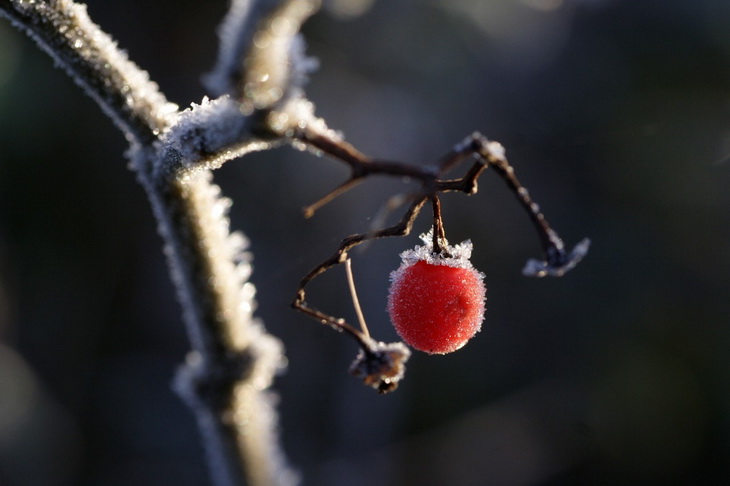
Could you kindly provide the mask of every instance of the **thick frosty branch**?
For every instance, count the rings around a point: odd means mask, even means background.
[[[281,342],[267,333],[253,315],[255,307],[254,288],[249,279],[251,268],[246,239],[239,233],[230,233],[227,211],[232,201],[221,196],[219,187],[212,183],[212,172],[200,168],[186,169],[183,161],[173,171],[156,171],[154,162],[161,155],[153,148],[133,152],[140,179],[148,193],[165,245],[165,252],[183,310],[192,349],[176,377],[175,389],[193,411],[203,437],[214,481],[217,486],[267,486],[295,484],[295,476],[287,466],[278,444],[275,407],[267,390],[284,361]]]
[[[102,108],[124,132],[126,136],[140,143],[149,143],[170,124],[171,117],[177,110],[177,106],[168,102],[158,89],[157,85],[149,80],[147,73],[132,63],[111,38],[89,19],[85,6],[66,0],[37,1],[33,0],[0,0],[0,14],[8,17],[15,26],[24,31],[66,71]]]
[[[266,129],[268,113],[245,113],[240,102],[224,97],[181,112],[159,92],[156,85],[118,49],[112,39],[89,20],[84,6],[65,0],[0,0],[0,12],[31,37],[93,98],[123,131],[133,146],[129,153],[138,177],[150,198],[183,310],[192,349],[175,382],[175,389],[193,410],[203,436],[216,486],[268,486],[293,484],[297,480],[284,461],[277,436],[275,407],[267,389],[283,362],[281,342],[266,333],[262,325],[254,319],[254,288],[248,281],[250,266],[243,235],[230,233],[227,212],[230,201],[221,197],[208,169],[252,150],[267,148],[280,136]],[[264,32],[280,31],[281,25],[255,25]],[[295,31],[288,33],[288,50],[294,43]]]

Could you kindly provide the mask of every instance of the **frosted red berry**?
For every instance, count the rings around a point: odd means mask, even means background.
[[[443,354],[455,351],[462,347],[480,330],[485,308],[485,297],[486,291],[483,281],[483,275],[472,267],[468,259],[471,251],[471,244],[467,242],[449,248],[456,256],[442,257],[432,254],[430,247],[418,247],[402,254],[403,262],[400,268],[391,274],[391,287],[388,300],[388,310],[394,327],[405,343],[414,348],[432,354]]]

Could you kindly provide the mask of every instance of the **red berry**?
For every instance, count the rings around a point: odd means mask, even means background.
[[[434,256],[428,247],[419,247],[402,255],[403,263],[400,268],[391,274],[392,282],[388,302],[388,311],[396,330],[406,344],[416,349],[433,354],[443,354],[452,352],[462,347],[480,330],[484,312],[486,290],[483,283],[483,275],[472,267],[468,259],[471,249],[470,242],[465,242],[455,248],[449,247],[457,256],[453,257]]]

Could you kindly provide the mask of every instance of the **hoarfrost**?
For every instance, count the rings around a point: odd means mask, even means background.
[[[303,97],[293,97],[276,110],[272,110],[268,116],[267,122],[272,130],[279,135],[289,137],[293,136],[296,131],[307,131],[308,133],[315,134],[334,141],[341,141],[343,137],[340,132],[330,129],[326,124],[325,120],[316,116],[314,104],[309,100]]]
[[[191,107],[179,113],[170,129],[162,135],[163,159],[179,161],[188,168],[197,167],[208,169],[218,169],[224,162],[241,156],[249,152],[270,148],[271,144],[263,141],[251,135],[251,119],[241,111],[241,105],[226,95],[214,100],[204,98],[200,104],[191,104]]]
[[[239,237],[231,237],[229,230],[230,224],[227,215],[231,200],[220,197],[220,187],[211,183],[212,173],[208,171],[201,171],[184,183],[186,196],[191,199],[191,209],[196,212],[198,239],[208,247],[203,251],[216,277],[214,284],[220,303],[220,307],[232,324],[227,331],[236,348],[240,349],[252,343],[249,324],[252,318],[251,313],[254,307],[252,287],[247,287],[241,277],[248,274],[250,269],[245,268],[247,256],[245,252],[245,240]],[[242,306],[241,302],[249,305]]]
[[[587,238],[577,244],[570,253],[563,255],[556,262],[542,261],[535,259],[529,259],[522,271],[523,275],[527,276],[540,277],[549,276],[558,277],[562,276],[578,264],[588,252],[591,241]]]
[[[441,253],[435,252],[433,246],[433,227],[426,233],[420,235],[420,239],[424,242],[424,246],[417,246],[413,249],[404,251],[400,255],[403,262],[402,266],[409,266],[419,261],[425,261],[430,264],[435,265],[443,265],[458,268],[473,269],[470,259],[473,247],[471,240],[466,240],[456,245],[452,246],[446,242],[445,251],[446,255]]]
[[[274,484],[282,486],[292,486],[300,483],[299,474],[289,466],[285,456],[279,445],[278,417],[276,411],[278,395],[265,391],[271,384],[272,378],[285,367],[281,342],[265,332],[262,326],[256,324],[251,328],[256,335],[252,345],[236,358],[243,364],[252,363],[253,367],[243,380],[236,385],[230,410],[225,411],[231,419],[224,421],[226,426],[234,427],[238,432],[237,440],[245,443],[244,449],[248,462],[258,466],[247,471],[250,476],[260,476],[253,484]],[[185,364],[178,369],[173,385],[174,390],[194,411],[201,431],[208,439],[209,444],[217,443],[220,432],[218,411],[209,409],[205,398],[199,394],[211,385],[210,378],[220,376],[221,370],[209,369],[213,364],[195,350],[187,354]],[[234,484],[230,477],[230,466],[224,462],[224,455],[209,448],[207,452],[211,472],[217,479],[216,484]]]

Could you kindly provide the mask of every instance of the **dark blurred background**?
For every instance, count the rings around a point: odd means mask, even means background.
[[[285,147],[227,163],[214,177],[233,201],[231,224],[251,237],[260,316],[286,346],[290,369],[277,380],[284,447],[308,485],[730,485],[730,87],[730,2],[721,0],[333,0],[304,27],[310,54],[322,61],[307,90],[322,117],[368,155],[418,164],[432,163],[475,129],[504,144],[517,173],[569,246],[588,235],[594,244],[586,260],[563,279],[537,279],[520,276],[525,260],[541,255],[535,232],[511,193],[492,172],[483,174],[479,195],[443,197],[446,227],[451,242],[474,241],[473,264],[487,275],[488,309],[483,329],[463,350],[445,357],[414,353],[400,390],[381,397],[346,373],[357,349],[350,340],[292,311],[288,306],[300,277],[333,252],[344,235],[368,229],[388,198],[409,188],[403,182],[374,178],[305,221],[300,210],[348,176],[342,164]],[[125,139],[50,59],[4,21],[0,25],[0,486],[202,485],[209,481],[193,417],[170,389],[170,381],[188,346],[148,204],[124,158]],[[88,11],[182,108],[203,98],[201,75],[212,68],[217,51],[215,30],[227,7],[224,1],[91,0]],[[410,237],[378,242],[353,255],[355,276],[371,331],[382,340],[396,340],[384,309],[389,272],[399,266],[398,252],[413,247],[431,222],[424,214]],[[310,302],[333,314],[353,317],[342,269],[335,269],[311,287]]]

